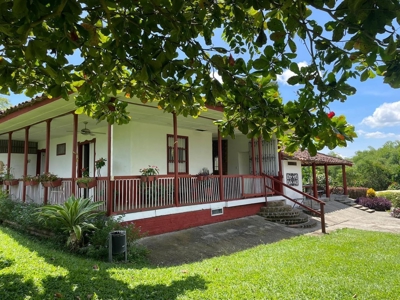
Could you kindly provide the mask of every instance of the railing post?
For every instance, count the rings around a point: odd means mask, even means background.
[[[322,233],[326,234],[325,222],[324,207],[324,203],[320,203],[320,208],[321,218],[320,216],[321,222],[321,229]]]

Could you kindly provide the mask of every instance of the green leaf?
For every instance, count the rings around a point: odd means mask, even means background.
[[[361,83],[362,82],[366,81],[369,77],[369,69],[367,69],[361,74],[360,79]]]
[[[288,39],[288,44],[290,49],[293,53],[296,52],[297,48],[296,44],[295,43],[292,39]]]
[[[258,70],[261,70],[266,68],[269,67],[270,63],[270,62],[265,59],[261,58],[256,59],[253,63],[253,67]]]
[[[294,76],[290,77],[287,81],[287,83],[291,85],[295,85],[299,83],[301,79],[301,77],[299,76]]]
[[[28,8],[27,7],[27,1],[25,0],[14,0],[13,3],[12,12],[14,16],[18,19],[20,19],[26,16],[29,12]]]

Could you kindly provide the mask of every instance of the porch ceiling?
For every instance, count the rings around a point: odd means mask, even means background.
[[[0,119],[0,139],[8,139],[8,132],[13,132],[12,136],[13,140],[24,140],[25,136],[25,132],[24,128],[31,126],[29,130],[29,141],[37,141],[45,140],[46,126],[46,120],[51,119],[51,138],[61,137],[67,135],[72,135],[73,129],[73,112],[76,108],[75,104],[73,100],[67,101],[63,99],[46,99],[37,103],[33,98],[31,106],[25,106],[18,110],[7,115]],[[157,109],[157,103],[142,104],[139,100],[129,99],[129,105],[127,109],[131,116],[133,121],[166,126],[173,126],[173,119],[172,114]],[[202,113],[200,117],[196,119],[190,116],[188,117],[178,116],[178,128],[184,128],[194,130],[207,131],[212,132],[215,137],[217,134],[217,128],[212,121],[222,118],[222,112],[209,109],[208,111]],[[84,122],[88,122],[87,126],[91,131],[107,133],[107,123],[103,121],[99,123],[95,120],[83,114],[78,116],[78,131],[84,128]],[[119,100],[127,101],[126,97]]]

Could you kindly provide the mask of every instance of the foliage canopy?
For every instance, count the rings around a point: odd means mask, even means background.
[[[136,97],[143,102],[158,101],[159,107],[169,112],[197,116],[208,105],[212,106],[220,102],[225,106],[225,120],[218,123],[224,135],[233,134],[235,127],[250,137],[262,134],[267,140],[273,133],[286,144],[289,152],[299,145],[312,153],[326,145],[330,148],[344,145],[355,137],[354,128],[347,123],[344,116],[334,117],[327,115],[330,103],[337,100],[344,101],[357,91],[346,82],[351,78],[359,78],[362,82],[379,74],[386,83],[397,89],[400,85],[400,60],[396,30],[400,17],[399,2],[395,0],[380,1],[370,0],[238,0],[234,1],[212,0],[150,0],[95,1],[91,0],[18,0],[14,1],[0,1],[0,92],[4,94],[25,92],[29,97],[42,92],[54,97],[62,96],[67,99],[70,93],[79,92],[74,101],[86,113],[97,119],[120,124],[129,122],[126,102],[109,100]],[[296,74],[287,83],[300,86],[297,97],[283,103],[275,84],[276,79],[287,68]],[[308,66],[300,68],[296,62],[299,41],[304,44],[310,55]],[[314,17],[316,10],[324,14],[327,20],[325,24],[319,24]],[[73,52],[80,53],[82,61],[76,64],[69,62]],[[217,46],[219,41],[215,34],[222,29],[225,46]],[[222,82],[218,81],[215,74],[222,76]],[[116,107],[110,111],[108,104]]]

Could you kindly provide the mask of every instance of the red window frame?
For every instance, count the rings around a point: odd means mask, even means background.
[[[178,141],[178,173],[181,174],[188,174],[189,167],[188,138],[187,136],[183,136],[177,135]],[[171,134],[167,134],[167,174],[173,174],[174,172],[174,135]],[[185,170],[183,171],[179,171],[181,165],[182,166],[183,163],[184,165]]]

